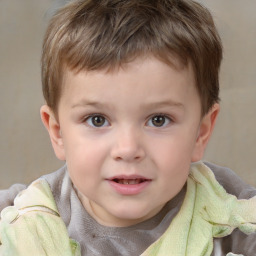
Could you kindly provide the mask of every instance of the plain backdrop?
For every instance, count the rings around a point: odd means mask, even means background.
[[[41,122],[39,114],[40,107],[44,102],[41,92],[40,69],[40,60],[42,40],[48,19],[57,8],[67,1],[41,0],[0,0],[0,132],[0,188],[6,188],[15,183],[28,183],[44,174],[54,171],[64,164],[55,158],[48,135]],[[246,182],[256,186],[256,176],[254,158],[256,158],[256,36],[256,1],[250,0],[201,0],[212,12],[223,41],[224,49],[224,59],[221,70],[221,112],[213,135],[204,158],[209,161],[229,167],[241,176]]]

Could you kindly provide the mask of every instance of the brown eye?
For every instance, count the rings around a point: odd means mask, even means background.
[[[167,125],[171,122],[170,118],[167,117],[163,115],[155,115],[157,116],[153,116],[148,122],[147,125],[153,127],[163,127]]]
[[[87,124],[90,126],[98,128],[101,127],[108,126],[109,124],[105,117],[100,115],[96,115],[94,116],[88,117],[86,120]]]

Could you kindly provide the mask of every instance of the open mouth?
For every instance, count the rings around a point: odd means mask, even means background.
[[[119,175],[121,176],[115,176],[111,178],[107,179],[108,180],[111,187],[118,193],[122,195],[128,196],[140,194],[143,191],[151,184],[152,180],[141,176],[135,175],[128,176],[124,175]]]
[[[135,185],[140,184],[144,182],[148,181],[148,180],[140,178],[132,179],[124,179],[114,178],[112,181],[119,184],[128,185]]]

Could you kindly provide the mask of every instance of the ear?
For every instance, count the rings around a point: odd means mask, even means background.
[[[49,134],[53,148],[57,158],[61,160],[65,160],[65,153],[64,146],[59,123],[56,118],[53,112],[48,105],[43,105],[40,110],[41,119]]]
[[[216,103],[202,119],[199,126],[198,135],[192,156],[192,160],[190,161],[195,162],[200,161],[203,157],[205,149],[207,145],[213,131],[216,121],[220,108],[219,104]]]

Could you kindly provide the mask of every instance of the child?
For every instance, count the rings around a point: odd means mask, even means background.
[[[167,255],[256,255],[256,190],[244,183],[230,170],[208,163],[201,162],[205,148],[212,132],[219,110],[219,69],[222,57],[221,43],[210,13],[202,5],[190,0],[96,0],[75,0],[59,11],[50,22],[44,41],[42,60],[42,71],[43,91],[46,103],[41,109],[42,120],[49,133],[56,156],[67,164],[57,172],[42,177],[27,187],[15,185],[0,194],[1,221],[0,226],[0,255]]]

